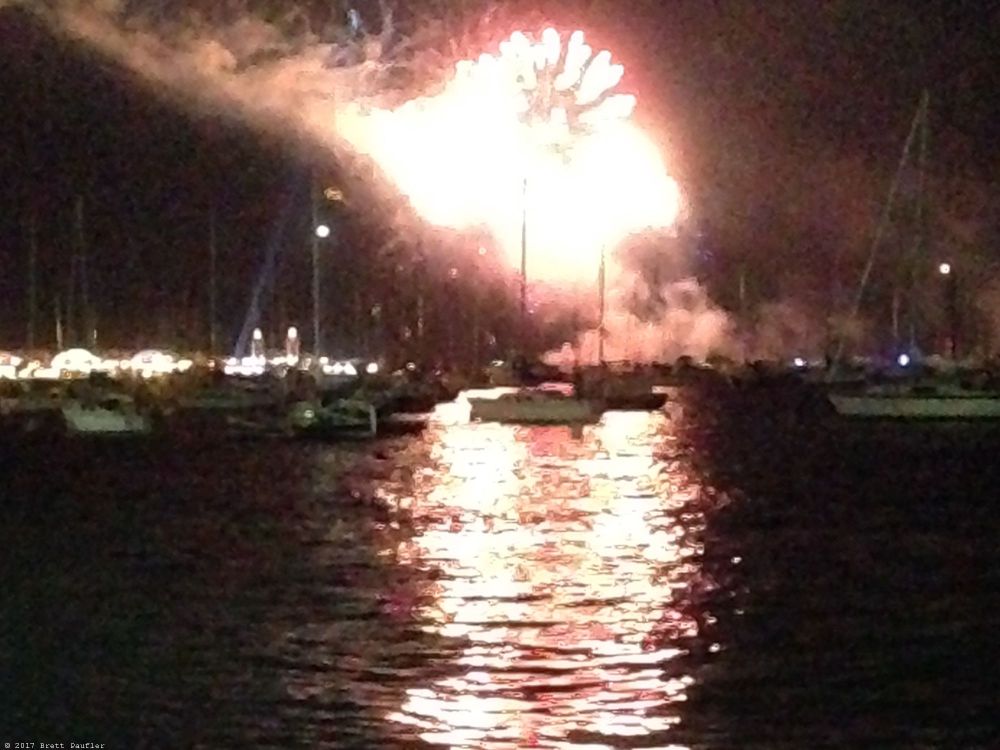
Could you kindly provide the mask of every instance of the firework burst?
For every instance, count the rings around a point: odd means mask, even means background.
[[[413,100],[395,109],[370,108],[353,102],[338,113],[337,131],[356,150],[371,157],[420,214],[434,224],[459,230],[487,228],[513,263],[520,258],[521,212],[528,214],[529,274],[534,278],[560,282],[593,279],[600,251],[643,229],[669,227],[676,219],[680,205],[679,192],[652,140],[630,119],[637,99],[616,90],[625,72],[605,50],[595,54],[578,30],[565,41],[555,29],[546,29],[536,40],[519,31],[500,44],[498,52],[459,62],[441,92]]]

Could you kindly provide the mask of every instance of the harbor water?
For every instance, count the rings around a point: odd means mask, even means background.
[[[0,571],[0,740],[95,743],[116,748],[846,748],[995,748],[1000,737],[994,668],[1000,617],[1000,464],[992,431],[832,428],[793,394],[694,390],[677,393],[662,413],[612,413],[575,435],[565,428],[466,423],[457,407],[441,408],[424,434],[350,445],[275,441],[215,441],[209,436],[0,447]]]

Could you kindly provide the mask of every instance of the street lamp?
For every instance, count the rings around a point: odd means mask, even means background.
[[[946,280],[946,304],[949,329],[949,352],[953,361],[957,358],[957,345],[959,321],[957,289],[957,278],[952,265],[948,262],[941,262],[938,267],[939,274]]]

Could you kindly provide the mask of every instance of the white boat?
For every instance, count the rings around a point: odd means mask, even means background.
[[[941,387],[896,388],[871,388],[859,393],[830,393],[827,397],[839,415],[851,418],[915,420],[983,420],[1000,419],[1000,394],[987,391],[978,391]]]
[[[102,395],[95,399],[68,398],[62,403],[61,410],[66,430],[69,434],[82,435],[137,435],[151,433],[152,425],[149,417],[139,412],[132,398],[124,394],[112,393]]]
[[[469,398],[471,420],[507,423],[534,424],[585,424],[599,422],[603,409],[599,401],[574,397],[571,387],[541,386],[537,388],[527,388],[502,394],[494,398]]]

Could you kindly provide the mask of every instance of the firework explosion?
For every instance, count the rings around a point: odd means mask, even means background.
[[[455,230],[487,229],[513,263],[520,263],[522,212],[527,216],[530,277],[562,283],[594,279],[601,250],[609,248],[628,235],[649,228],[669,227],[676,219],[680,205],[679,190],[652,141],[630,120],[636,98],[614,92],[625,71],[604,51],[594,54],[579,30],[564,43],[558,31],[547,29],[536,42],[518,31],[500,45],[499,53],[457,63],[453,75],[438,95],[414,99],[393,110],[350,103],[339,110],[336,129],[352,148],[372,158],[426,220]]]

